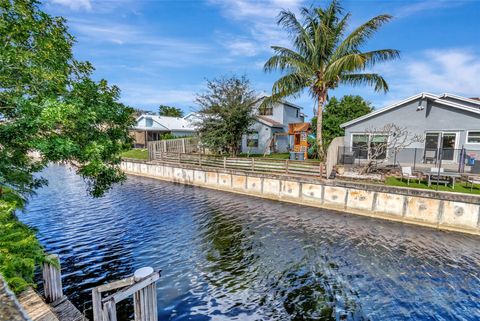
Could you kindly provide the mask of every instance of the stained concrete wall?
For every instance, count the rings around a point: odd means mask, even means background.
[[[168,181],[199,186],[299,204],[337,210],[361,215],[448,230],[480,235],[480,196],[439,192],[366,184],[324,180],[316,178],[297,177],[285,175],[269,175],[251,172],[206,168],[198,168],[188,165],[176,165],[166,163],[152,164],[130,160],[121,162],[121,167],[126,173],[150,177]]]

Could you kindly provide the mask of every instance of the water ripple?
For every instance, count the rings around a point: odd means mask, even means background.
[[[161,320],[457,320],[478,320],[480,316],[480,238],[471,236],[444,232],[317,209],[131,176],[124,185],[116,187],[101,199],[93,200],[86,195],[84,183],[65,167],[51,166],[43,174],[51,183],[37,194],[19,216],[23,221],[39,230],[39,238],[49,252],[61,254],[65,292],[81,310],[91,317],[91,288],[110,281],[130,276],[136,268],[148,265],[163,271],[158,286],[158,312]],[[133,311],[131,301],[119,305],[119,320],[127,320]]]

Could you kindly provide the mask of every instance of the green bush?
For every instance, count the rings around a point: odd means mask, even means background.
[[[18,293],[30,286],[34,285],[33,280],[35,269],[40,264],[49,260],[43,248],[36,237],[36,231],[19,221],[15,214],[15,210],[24,203],[12,193],[7,191],[2,193],[0,197],[0,271],[12,291]],[[56,265],[59,263],[50,262]]]

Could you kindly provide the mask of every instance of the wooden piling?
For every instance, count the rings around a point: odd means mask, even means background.
[[[63,293],[61,277],[61,267],[56,267],[55,265],[48,263],[44,263],[43,266],[43,272],[42,270],[44,288],[46,301],[50,303],[50,302],[54,302],[58,300],[63,299]],[[56,260],[60,265],[59,259],[57,255],[52,254],[47,257],[52,260]]]

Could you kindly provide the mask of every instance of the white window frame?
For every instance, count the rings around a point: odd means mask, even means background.
[[[357,133],[351,133],[350,142],[350,148],[353,149],[353,136],[355,135],[359,135],[368,136],[368,140],[367,144],[369,150],[370,149],[371,139],[372,136],[387,136],[387,144],[389,144],[391,138],[390,135],[378,133],[375,134],[373,133],[355,132]],[[388,154],[386,151],[385,160],[386,161],[389,159]],[[369,154],[367,151],[367,159],[368,161],[368,156]]]
[[[480,145],[480,141],[479,143],[469,142],[468,141],[470,132],[479,132],[480,134],[480,129],[478,130],[470,130],[466,131],[466,137],[465,144],[474,145]]]

